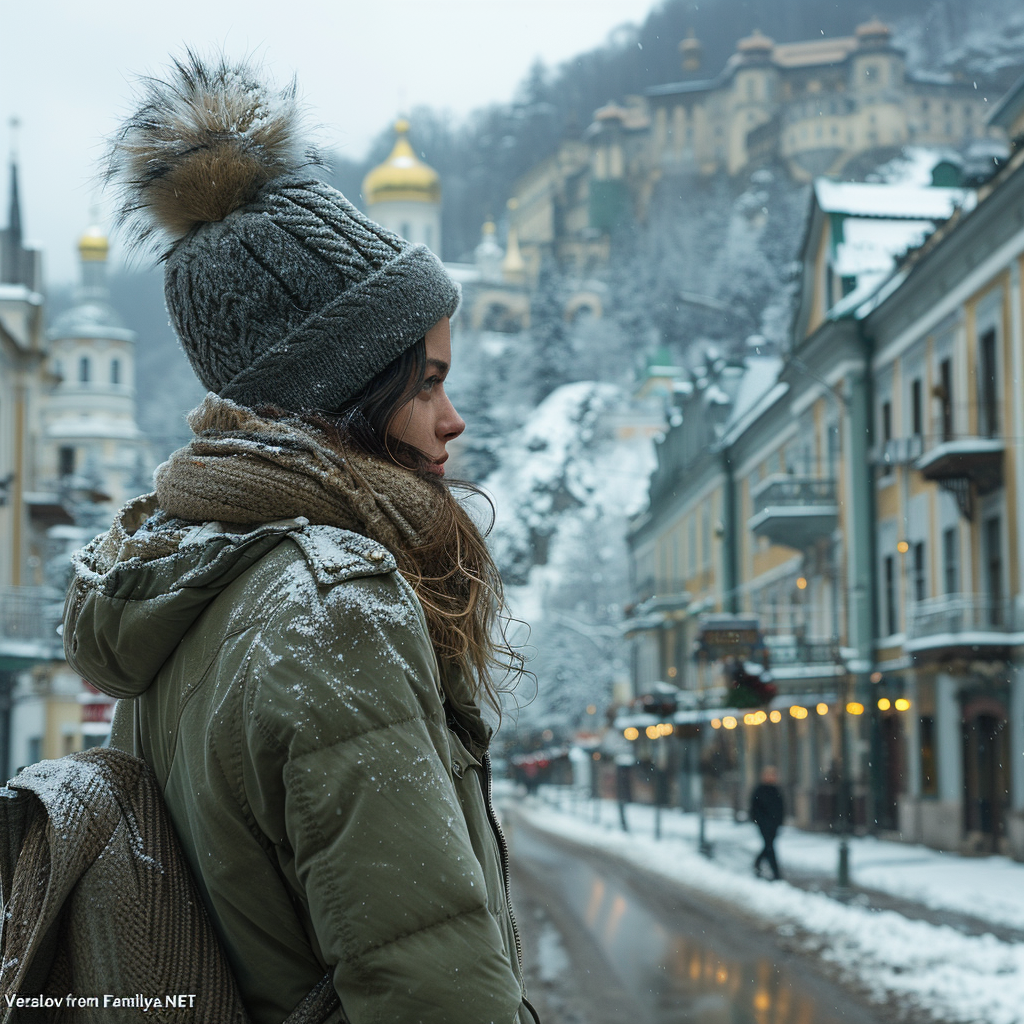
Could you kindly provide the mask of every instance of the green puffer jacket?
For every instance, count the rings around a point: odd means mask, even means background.
[[[523,1002],[519,945],[507,892],[504,845],[489,800],[488,731],[480,718],[446,719],[436,662],[421,606],[388,552],[365,536],[291,519],[236,533],[220,523],[180,530],[169,551],[166,528],[139,527],[153,508],[151,500],[127,508],[120,526],[131,539],[117,560],[97,557],[98,541],[79,554],[65,613],[65,648],[72,666],[101,690],[118,698],[113,743],[148,760],[162,785],[170,813],[255,1023],[280,1022],[324,973],[331,969],[345,1016],[353,1024],[505,1024],[532,1020]]]

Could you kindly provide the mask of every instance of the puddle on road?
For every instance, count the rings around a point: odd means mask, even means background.
[[[709,1024],[845,1024],[865,1017],[848,1006],[827,1008],[805,990],[808,986],[766,957],[734,958],[711,945],[708,937],[700,934],[700,924],[681,915],[678,927],[670,926],[622,882],[524,829],[515,829],[513,851],[516,860],[562,900],[587,931],[636,1003],[648,1011],[651,1024],[680,1024],[691,1021]],[[733,927],[744,928],[739,920]]]

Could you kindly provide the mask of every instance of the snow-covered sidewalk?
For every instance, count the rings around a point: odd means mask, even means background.
[[[797,937],[878,1001],[898,998],[932,1013],[937,1019],[982,1024],[1024,1024],[1024,943],[1003,942],[990,935],[965,935],[951,927],[908,918],[897,913],[841,903],[826,895],[752,877],[751,863],[760,845],[754,826],[720,818],[708,819],[705,837],[715,844],[715,860],[704,859],[696,850],[697,816],[672,810],[661,813],[661,840],[654,839],[654,809],[631,804],[626,812],[630,833],[620,830],[614,803],[577,800],[571,792],[551,787],[536,797],[517,803],[517,809],[535,827],[614,854],[676,882],[701,889]],[[867,838],[852,838],[849,848],[853,882],[940,910],[952,911],[1024,931],[1024,866],[1002,857],[962,858],[919,847]],[[838,856],[836,837],[786,828],[775,843],[782,868],[827,875],[834,872]]]

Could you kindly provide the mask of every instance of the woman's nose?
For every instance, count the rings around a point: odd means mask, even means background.
[[[446,395],[446,408],[439,424],[439,432],[445,442],[451,441],[459,436],[464,432],[466,424]]]

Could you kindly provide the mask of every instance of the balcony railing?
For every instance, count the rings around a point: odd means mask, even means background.
[[[49,588],[35,587],[0,587],[0,668],[9,663],[30,663],[34,661],[57,659],[62,657],[62,643],[57,631],[61,618],[63,600],[59,593]]]
[[[830,479],[790,476],[770,476],[752,491],[754,514],[748,521],[748,526],[756,535],[766,537],[773,543],[803,550],[834,531],[838,518],[835,481]]]
[[[764,639],[772,675],[779,680],[838,675],[842,673],[842,663],[838,655],[838,641],[832,638],[808,638],[795,634],[773,634],[767,632]]]
[[[997,599],[984,595],[957,594],[923,601],[913,606],[910,612],[905,648],[910,651],[920,651],[959,648],[1002,648],[1019,640],[1011,635],[1021,632],[1021,621],[1013,602],[1007,599]]]
[[[1004,478],[1003,467],[1005,448],[1005,442],[999,437],[971,436],[947,437],[940,436],[926,438],[923,454],[916,460],[916,467],[926,479],[941,483],[958,480],[968,481],[976,486],[979,494],[986,494],[1001,486]]]

